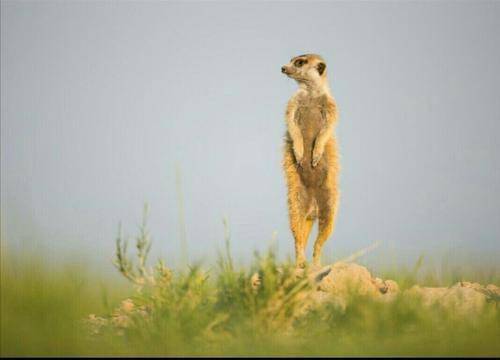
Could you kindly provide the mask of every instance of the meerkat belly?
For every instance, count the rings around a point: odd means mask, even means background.
[[[326,176],[327,165],[326,156],[318,163],[316,167],[312,167],[312,160],[315,141],[322,128],[324,127],[324,120],[319,107],[317,106],[312,106],[310,107],[302,107],[297,114],[298,117],[297,122],[301,130],[304,148],[304,158],[299,172],[302,182],[308,187],[312,188],[319,187],[323,182]]]

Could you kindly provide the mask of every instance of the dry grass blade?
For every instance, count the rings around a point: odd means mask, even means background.
[[[380,244],[379,240],[371,245],[356,252],[345,258],[338,261],[336,262],[351,262],[363,256],[377,248]]]

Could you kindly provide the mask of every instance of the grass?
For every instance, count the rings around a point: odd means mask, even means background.
[[[127,246],[120,233],[117,239],[116,267],[131,284],[126,288],[109,283],[84,269],[73,266],[50,267],[37,256],[21,256],[2,251],[1,276],[1,355],[288,355],[333,355],[354,356],[415,355],[500,356],[500,317],[495,304],[479,314],[469,317],[457,316],[453,311],[434,307],[423,307],[417,300],[400,297],[393,302],[383,303],[353,293],[345,311],[328,302],[304,314],[304,304],[308,304],[309,284],[294,277],[291,263],[278,263],[273,249],[263,254],[255,254],[253,264],[245,269],[232,262],[228,237],[225,252],[220,254],[217,264],[207,270],[195,264],[181,271],[170,269],[160,262],[151,267],[147,267],[147,255],[151,247],[145,221],[136,240],[137,261],[132,261],[127,252]],[[419,262],[414,268],[393,272],[390,276],[406,288],[424,279],[424,285],[448,285],[458,279],[498,284],[496,272],[471,274],[465,279],[456,269],[445,277],[446,284],[431,272],[424,276],[417,276],[420,266]],[[262,280],[258,288],[252,283],[256,271]]]

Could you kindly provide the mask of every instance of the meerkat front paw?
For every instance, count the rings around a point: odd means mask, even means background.
[[[312,166],[315,167],[316,167],[320,160],[321,160],[322,154],[320,154],[314,153],[312,159]]]
[[[296,150],[294,150],[294,153],[296,161],[298,165],[298,166],[302,167],[303,163],[303,152],[300,152]]]

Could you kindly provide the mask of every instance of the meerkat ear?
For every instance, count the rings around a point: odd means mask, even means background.
[[[326,64],[322,62],[321,62],[316,66],[319,74],[321,76],[324,72],[326,68]]]

